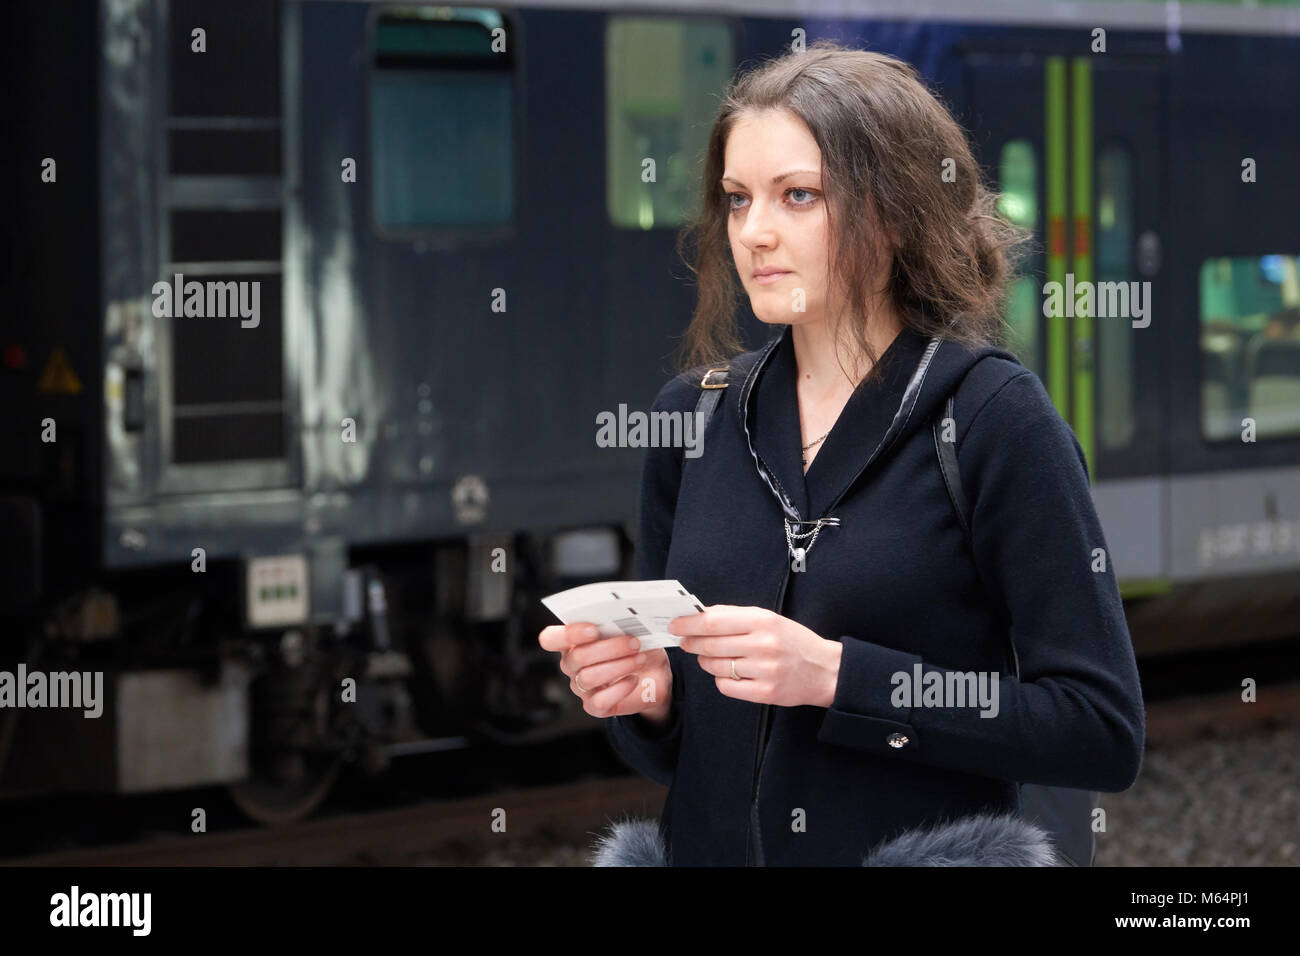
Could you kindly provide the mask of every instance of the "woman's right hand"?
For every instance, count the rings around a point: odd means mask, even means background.
[[[605,638],[599,636],[594,625],[586,623],[547,626],[539,633],[539,643],[546,650],[561,652],[560,671],[570,677],[570,688],[583,702],[584,710],[594,716],[603,717],[639,714],[653,723],[664,724],[669,720],[672,702],[672,675],[665,649],[656,648],[641,652],[637,638],[621,635]],[[645,694],[647,679],[653,694]]]

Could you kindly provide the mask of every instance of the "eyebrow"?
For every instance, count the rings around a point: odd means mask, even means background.
[[[820,175],[817,171],[811,170],[791,170],[774,177],[771,181],[772,186],[778,184],[785,179],[794,175],[802,173],[806,173],[814,175]],[[724,182],[730,181],[738,185],[744,185],[740,181],[728,176],[723,176],[721,181]]]

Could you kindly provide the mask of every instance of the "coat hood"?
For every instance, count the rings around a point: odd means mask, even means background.
[[[791,521],[809,522],[832,513],[834,505],[867,470],[878,467],[917,430],[926,428],[974,365],[990,355],[1021,365],[1011,352],[995,346],[972,348],[948,338],[928,337],[905,326],[880,358],[881,375],[852,394],[805,475],[800,457],[801,435],[797,395],[797,371],[793,342],[793,327],[786,325],[760,349],[736,358],[731,380],[740,386],[728,389],[727,404],[747,438],[756,466]]]
[[[862,858],[861,865],[868,867],[926,866],[1062,866],[1069,864],[1057,855],[1047,834],[1036,825],[1013,814],[979,814],[958,820],[908,830],[879,844]],[[652,820],[632,818],[612,823],[605,834],[599,834],[592,856],[592,865],[597,867],[668,866],[669,860],[657,823]]]

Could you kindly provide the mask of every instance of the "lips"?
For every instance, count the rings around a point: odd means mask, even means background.
[[[791,273],[787,271],[773,271],[769,270],[764,272],[755,272],[753,277],[755,282],[759,284],[771,284],[779,281]]]

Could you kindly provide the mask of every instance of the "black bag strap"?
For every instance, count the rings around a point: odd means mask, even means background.
[[[698,383],[701,392],[697,401],[696,410],[699,431],[702,438],[709,422],[728,386],[732,371],[736,373],[736,381],[740,384],[761,356],[761,350],[749,353],[743,353],[732,358],[726,366],[711,367],[704,371]]]
[[[699,384],[701,391],[696,407],[697,421],[702,435],[712,415],[716,409],[725,390],[728,386],[729,367],[717,367],[706,370]]]
[[[941,473],[960,526],[973,555],[973,547],[969,509],[961,481],[956,448],[954,405],[954,395],[949,395],[945,403],[943,413],[932,421],[932,432]],[[1009,641],[1015,675],[1019,679],[1020,675],[1018,655],[1013,641]],[[942,436],[944,422],[953,422],[953,441],[945,441]],[[976,561],[975,572],[986,595],[991,594]]]
[[[1091,811],[1096,803],[1096,793],[1078,789],[1019,783],[1023,814],[1036,817],[1052,834],[1058,853],[1070,864],[1092,866],[1095,859],[1095,835],[1091,829]],[[932,431],[940,470],[957,518],[974,557],[968,504],[962,486],[957,457],[953,395],[946,399],[942,415],[936,415],[932,423]],[[1014,641],[1008,634],[1016,679],[1020,680],[1020,667]],[[943,441],[942,432],[946,420],[953,423],[953,441]],[[975,561],[975,570],[986,596],[991,594]]]
[[[946,400],[943,417],[934,422],[933,432],[941,471],[960,524],[965,535],[970,536],[968,508],[962,488],[955,448],[955,433],[953,442],[943,441],[940,426],[946,421],[955,421],[953,414],[954,398],[950,395]]]

